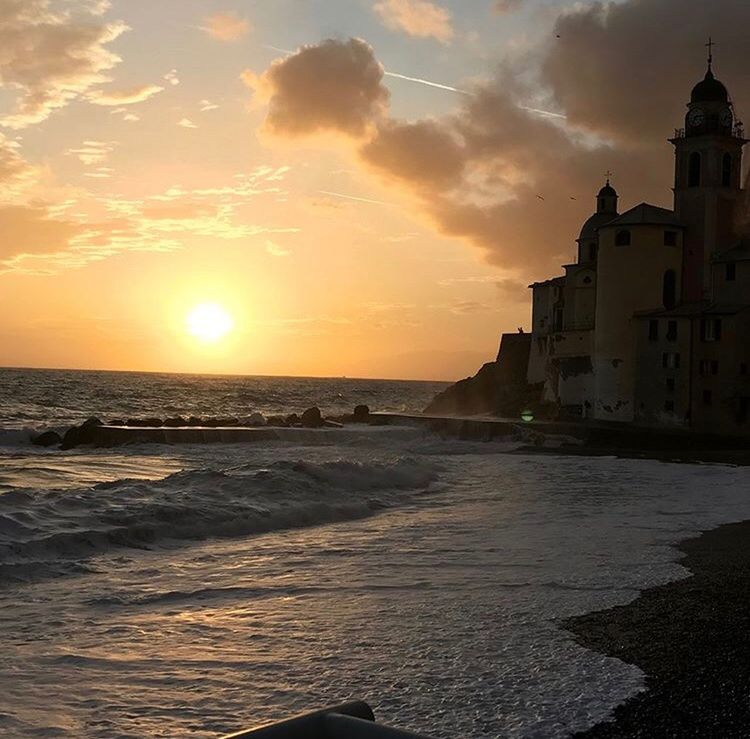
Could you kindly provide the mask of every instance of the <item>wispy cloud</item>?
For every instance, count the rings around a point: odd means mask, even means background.
[[[89,101],[97,105],[106,106],[124,106],[142,102],[163,91],[164,87],[154,84],[149,84],[120,90],[93,90],[87,96]]]
[[[414,37],[433,38],[444,43],[450,42],[454,35],[450,12],[442,6],[428,0],[378,0],[373,7],[374,12],[379,16],[385,26],[393,30],[400,31]]]
[[[53,12],[47,0],[7,0],[0,4],[0,75],[4,87],[17,93],[15,112],[1,118],[0,125],[12,128],[22,128],[44,120],[55,110],[84,95],[93,87],[107,81],[106,73],[120,62],[120,58],[107,47],[128,28],[122,22],[104,22],[100,16],[105,5],[90,2],[81,6],[81,10],[88,15]]]
[[[137,252],[165,253],[182,249],[185,240],[196,236],[232,240],[268,235],[296,233],[299,229],[291,225],[279,226],[244,221],[239,213],[252,197],[274,196],[280,192],[279,181],[283,174],[282,168],[259,167],[251,172],[235,175],[234,182],[218,188],[188,189],[173,187],[160,194],[137,200],[114,197],[93,198],[90,204],[104,210],[104,217],[93,218],[79,211],[83,205],[71,200],[54,207],[38,203],[0,208],[0,228],[7,237],[0,245],[0,274],[9,272],[38,275],[51,275],[64,270],[78,268],[122,253]],[[105,167],[92,169],[88,177],[108,176],[111,172]]]
[[[225,42],[232,42],[237,41],[246,35],[251,29],[250,23],[244,18],[232,12],[219,12],[210,16],[205,19],[204,24],[201,28],[213,39]]]
[[[198,128],[197,124],[185,117],[178,121],[177,125],[181,127],[190,129],[194,129]]]
[[[266,240],[265,245],[266,251],[271,255],[275,257],[285,257],[291,255],[291,250],[282,247],[275,242],[270,240]]]

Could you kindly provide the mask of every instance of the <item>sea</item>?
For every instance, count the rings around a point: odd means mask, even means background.
[[[300,412],[313,404],[332,414],[365,402],[372,410],[419,411],[445,384],[375,380],[245,377],[0,369],[0,737],[211,738],[355,698],[368,701],[380,721],[439,739],[494,737],[562,738],[610,717],[616,705],[644,688],[644,675],[635,667],[581,647],[560,623],[567,617],[627,603],[648,587],[687,576],[672,544],[725,522],[750,518],[750,468],[566,455],[556,451],[561,440],[549,436],[547,454],[523,454],[517,441],[467,442],[435,435],[414,424],[287,430],[278,440],[231,445],[129,445],[113,448],[44,449],[30,444],[33,434],[98,417],[251,415]]]

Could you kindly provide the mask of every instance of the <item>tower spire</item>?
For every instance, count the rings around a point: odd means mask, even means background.
[[[716,44],[712,41],[712,37],[710,35],[706,44],[706,46],[708,49],[708,57],[707,61],[708,67],[708,72],[712,74],[713,52],[713,48]]]

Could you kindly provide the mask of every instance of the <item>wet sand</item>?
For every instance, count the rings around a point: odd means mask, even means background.
[[[638,666],[647,675],[647,690],[633,697],[616,709],[612,721],[574,735],[584,739],[693,737],[730,739],[750,736],[750,521],[723,526],[681,543],[677,548],[686,555],[679,562],[693,573],[688,578],[645,591],[631,604],[570,619],[563,623],[581,645]]]

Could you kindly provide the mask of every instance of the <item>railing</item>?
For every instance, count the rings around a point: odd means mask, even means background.
[[[744,124],[740,121],[736,121],[732,127],[731,135],[737,138],[743,139],[745,134],[744,133]],[[685,128],[674,128],[674,134],[673,139],[681,139],[686,138],[686,132]]]
[[[374,714],[368,704],[362,701],[354,701],[345,704],[298,716],[294,718],[253,729],[227,735],[222,739],[354,739],[428,739],[428,737],[374,723]]]

